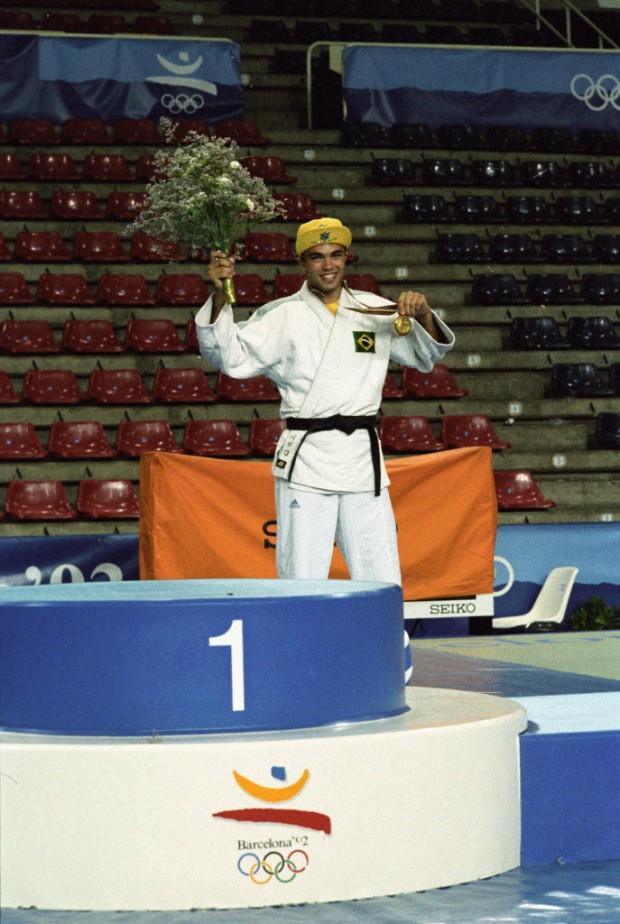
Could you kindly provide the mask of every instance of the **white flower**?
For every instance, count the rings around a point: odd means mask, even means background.
[[[230,162],[230,168],[233,169],[241,169],[241,165],[242,166],[240,162],[236,160],[234,160]]]
[[[221,176],[217,178],[217,182],[221,185],[228,185],[228,186],[232,185],[232,181],[229,177],[225,176]]]
[[[255,209],[255,204],[253,200],[251,199],[247,199],[246,202],[247,207],[249,211],[254,211]]]

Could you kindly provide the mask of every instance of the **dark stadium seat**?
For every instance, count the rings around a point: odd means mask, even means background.
[[[102,404],[122,405],[127,404],[147,404],[152,400],[137,369],[127,368],[129,369],[94,369],[90,374],[87,393],[89,400]]]
[[[508,161],[504,160],[485,160],[482,159],[473,161],[471,166],[472,184],[477,185],[504,188],[509,188],[516,185],[519,181],[514,165]]]
[[[389,371],[386,375],[382,391],[382,400],[399,400],[405,397],[405,391],[401,387],[397,385],[391,373]]]
[[[389,130],[384,126],[377,122],[370,121],[358,123],[358,122],[346,121],[343,127],[342,134],[342,142],[345,147],[362,148],[383,148],[392,146],[391,136]]]
[[[75,372],[70,369],[29,369],[26,373],[23,384],[22,395],[24,401],[38,405],[74,405],[79,403],[84,397]]]
[[[574,283],[565,273],[532,273],[527,277],[526,288],[526,297],[530,304],[554,305],[573,304],[579,304],[584,301],[583,297],[576,291]]]
[[[90,221],[106,219],[106,213],[101,207],[94,193],[90,190],[57,190],[52,193],[51,202],[51,214],[53,218],[63,220],[81,220]]]
[[[552,223],[556,220],[549,204],[544,197],[535,195],[516,195],[506,197],[505,204],[507,221],[518,223],[536,225]]]
[[[549,262],[562,264],[575,263],[589,263],[594,262],[594,257],[581,233],[563,234],[550,233],[542,236],[540,244],[540,251],[543,258]]]
[[[511,443],[501,440],[497,435],[488,417],[483,414],[474,414],[472,415],[446,415],[442,418],[441,429],[441,438],[448,448],[456,448],[472,446],[487,446],[497,452],[511,447]]]
[[[20,403],[20,398],[7,371],[0,368],[0,405],[14,405]]]
[[[250,424],[249,437],[248,442],[253,454],[257,456],[273,456],[279,439],[286,426],[286,422],[278,418],[271,419],[263,418],[253,418]]]
[[[236,402],[255,402],[280,401],[280,394],[266,377],[262,375],[244,379],[238,379],[227,375],[220,371],[217,376],[216,387],[216,392],[220,399]]]
[[[140,274],[118,274],[104,273],[99,279],[97,291],[98,303],[113,306],[148,306],[156,304],[156,299],[151,293],[145,278]]]
[[[571,186],[575,188],[602,189],[617,188],[619,184],[614,171],[604,163],[600,161],[572,161],[568,166],[568,175]]]
[[[441,363],[437,363],[431,372],[425,372],[405,366],[402,373],[402,387],[407,397],[418,398],[455,398],[467,396],[468,391],[459,387],[448,367]]]
[[[592,251],[596,262],[614,264],[620,263],[620,234],[597,234],[592,237]]]
[[[275,232],[248,232],[244,239],[245,259],[250,261],[267,262],[297,262],[297,256],[286,234]]]
[[[368,182],[372,184],[383,186],[398,186],[402,185],[407,186],[414,184],[416,176],[415,167],[411,160],[404,158],[379,158],[373,157]]]
[[[28,262],[69,262],[72,258],[71,252],[65,244],[61,235],[58,231],[34,231],[22,230],[17,233],[15,240],[15,255],[16,259]]]
[[[544,497],[532,473],[527,470],[511,470],[507,471],[494,471],[494,477],[497,500],[499,510],[536,510],[549,509],[556,506],[555,502]]]
[[[352,290],[356,290],[373,293],[379,296],[382,295],[377,279],[372,273],[352,273],[347,275],[347,283]]]
[[[154,119],[148,118],[120,118],[115,124],[113,132],[113,141],[117,143],[131,145],[161,145],[164,140],[161,134],[158,123]]]
[[[422,123],[405,123],[399,122],[391,125],[389,129],[389,137],[392,145],[397,148],[425,149],[437,147],[437,142],[428,124]]]
[[[73,243],[73,254],[76,261],[87,263],[99,262],[104,263],[110,263],[129,262],[129,257],[117,232],[113,231],[88,231],[82,230],[75,235]]]
[[[307,193],[275,193],[273,197],[284,211],[283,217],[285,221],[305,222],[317,218],[321,216],[311,195]]]
[[[570,186],[570,182],[563,167],[557,161],[537,160],[527,160],[521,163],[520,170],[521,185],[539,188],[564,188]]]
[[[163,241],[152,235],[140,230],[135,232],[131,238],[129,255],[131,260],[137,262],[181,262],[186,258],[181,245],[168,241]]]
[[[450,187],[455,185],[460,186],[468,184],[471,180],[469,172],[465,164],[455,158],[434,158],[423,160],[422,167],[422,182],[429,185]],[[406,182],[411,183],[412,179]]]
[[[575,225],[599,224],[603,219],[601,206],[590,196],[576,195],[578,196],[558,196],[554,204],[553,209],[556,219],[560,222]]]
[[[0,272],[0,305],[34,305],[35,299],[22,272]]]
[[[595,305],[620,305],[620,274],[612,274],[584,273],[581,279],[581,293],[584,301]]]
[[[592,363],[557,363],[552,366],[550,389],[553,397],[611,397],[614,393],[613,387],[605,383],[597,367]]]
[[[233,420],[222,419],[220,420],[188,420],[185,426],[183,442],[183,450],[187,453],[202,456],[242,458],[250,455],[251,450],[243,441],[236,424]]]
[[[108,194],[106,204],[109,218],[130,221],[137,217],[146,205],[146,193],[141,191],[113,191]]]
[[[28,177],[46,182],[80,182],[82,177],[71,155],[66,153],[55,152],[49,153],[38,152],[31,155],[28,170]]]
[[[379,421],[379,436],[383,448],[390,452],[406,453],[433,452],[445,449],[445,445],[436,438],[430,425],[428,418],[423,416],[382,416]]]
[[[95,304],[96,300],[91,291],[84,275],[79,273],[47,273],[40,274],[37,285],[37,298],[42,304],[87,307]]]
[[[117,457],[117,451],[110,443],[101,422],[95,420],[81,421],[68,421],[54,420],[50,426],[48,444],[49,453],[56,458],[85,460],[92,459],[110,459]]]
[[[0,216],[4,219],[25,221],[46,219],[50,217],[50,209],[43,201],[40,194],[37,190],[5,190],[0,191]]]
[[[256,274],[236,274],[234,278],[235,300],[235,305],[246,306],[256,306],[261,305],[269,301],[270,296],[260,275]]]
[[[271,143],[271,138],[263,136],[259,127],[255,121],[250,119],[226,119],[220,121],[216,127],[216,135],[219,137],[229,138],[239,145],[248,146],[260,146]]]
[[[491,195],[482,195],[472,194],[470,195],[455,195],[454,200],[454,208],[456,220],[468,223],[477,223],[496,222],[505,221],[500,204]]]
[[[112,143],[112,137],[103,119],[95,117],[93,118],[69,118],[64,121],[61,132],[61,139],[64,144],[75,145],[106,145]]]
[[[157,279],[156,288],[157,303],[164,305],[179,306],[201,306],[208,300],[210,293],[208,287],[203,277],[197,273],[173,274],[162,273]]]
[[[60,345],[56,340],[50,324],[46,319],[28,320],[14,320],[9,318],[0,324],[0,349],[11,354],[43,354],[56,353],[60,351]]]
[[[529,299],[523,294],[514,274],[510,273],[486,274],[474,274],[471,293],[471,301],[473,305],[497,306],[521,305],[530,303]]]
[[[0,460],[4,461],[17,460],[36,460],[45,458],[47,454],[41,443],[33,424],[25,421],[5,423],[0,422]]]
[[[181,404],[198,403],[212,403],[217,401],[217,396],[213,393],[205,372],[199,368],[158,368],[155,373],[152,391],[153,397],[156,402]]]
[[[5,505],[6,512],[11,518],[22,521],[57,520],[71,520],[76,518],[76,513],[70,504],[64,487],[61,481],[57,480],[18,481],[14,480],[8,483]]]
[[[10,124],[8,134],[8,143],[16,145],[37,146],[45,147],[51,145],[57,145],[60,141],[60,136],[53,122],[46,118],[20,118],[15,120]]]
[[[123,182],[135,179],[135,174],[131,164],[125,154],[90,153],[85,156],[82,167],[83,177],[92,182]]]
[[[140,513],[138,500],[135,490],[131,481],[127,479],[83,479],[78,486],[76,505],[77,511],[82,515],[91,519],[137,519]]]
[[[532,237],[526,233],[499,233],[491,236],[488,246],[489,262],[522,264],[520,263],[540,263],[542,258]]]
[[[438,194],[414,194],[403,196],[403,216],[406,221],[420,223],[447,222],[453,220],[450,207],[443,196]]]
[[[597,415],[595,429],[595,441],[598,448],[617,450],[620,449],[620,413],[612,412],[601,412]]]
[[[550,127],[537,127],[532,129],[530,135],[533,147],[535,151],[543,153],[569,153],[574,152],[577,148],[577,141],[575,137],[569,129],[556,126]]]
[[[276,273],[274,280],[272,289],[274,298],[277,299],[290,296],[298,292],[305,280],[305,275],[298,273]]]
[[[263,179],[265,183],[278,184],[291,184],[296,182],[297,178],[289,174],[286,166],[284,162],[280,157],[274,156],[258,156],[248,155],[242,159],[241,163],[250,174],[251,176]]]
[[[178,334],[174,321],[167,318],[132,318],[127,321],[124,342],[127,349],[142,353],[178,353],[185,351],[185,346]]]
[[[166,420],[124,420],[119,424],[116,436],[116,448],[120,455],[130,458],[139,458],[144,452],[167,452],[180,453],[181,449],[174,436],[170,423]]]
[[[615,350],[620,349],[620,338],[611,320],[606,316],[577,316],[568,318],[567,327],[567,338],[574,349]]]
[[[438,233],[435,252],[435,258],[438,263],[477,263],[486,262],[488,258],[479,236],[474,233]]]
[[[571,345],[564,337],[556,320],[550,316],[541,317],[517,317],[513,318],[508,336],[508,344],[512,349],[535,350],[559,350],[569,349]]]

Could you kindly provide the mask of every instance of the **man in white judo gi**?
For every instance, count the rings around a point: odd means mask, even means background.
[[[275,478],[277,525],[276,561],[279,578],[327,578],[335,540],[353,580],[401,583],[395,521],[387,488],[389,484],[374,423],[390,360],[429,372],[453,345],[455,336],[430,308],[424,295],[411,291],[402,292],[396,304],[371,293],[350,290],[345,281],[345,268],[352,235],[336,218],[320,218],[299,226],[295,247],[306,279],[298,294],[264,304],[246,322],[234,323],[232,308],[224,302],[223,279],[233,277],[233,261],[222,253],[213,252],[207,272],[215,291],[195,318],[201,355],[225,373],[240,379],[264,374],[277,385],[282,397],[281,414],[288,424],[276,448],[272,469]],[[394,325],[397,315],[409,320],[410,333],[397,336]],[[382,308],[388,316],[371,313]]]

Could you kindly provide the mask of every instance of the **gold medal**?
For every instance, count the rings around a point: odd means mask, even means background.
[[[398,336],[405,336],[410,333],[412,327],[412,323],[409,317],[401,315],[398,315],[393,321],[393,329]]]

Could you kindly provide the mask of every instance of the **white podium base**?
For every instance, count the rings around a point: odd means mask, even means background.
[[[74,910],[171,910],[246,907],[346,900],[425,890],[485,878],[520,865],[520,817],[518,735],[526,725],[525,711],[516,703],[493,696],[449,690],[416,688],[407,691],[409,713],[393,719],[295,732],[139,739],[71,738],[22,734],[1,735],[3,906]]]

